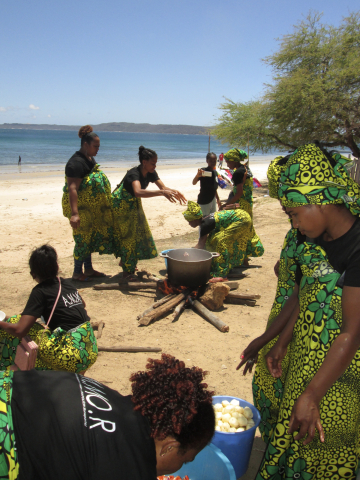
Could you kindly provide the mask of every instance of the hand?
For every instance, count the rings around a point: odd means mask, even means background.
[[[236,368],[237,371],[246,363],[245,367],[243,371],[243,375],[246,375],[247,372],[251,373],[254,364],[257,363],[258,353],[263,346],[264,346],[260,336],[252,341],[240,355],[241,360],[239,364]]]
[[[162,195],[166,198],[172,203],[176,203],[176,198],[174,194],[171,190],[161,190]]]
[[[71,216],[70,220],[70,224],[73,229],[75,229],[79,228],[80,224],[80,219],[79,214],[75,214]]]
[[[187,204],[187,200],[184,196],[183,194],[176,190],[172,190],[174,193],[175,198],[179,201],[180,205],[185,205]]]
[[[203,175],[203,170],[200,168],[197,173],[196,176],[198,179],[202,177]]]
[[[290,434],[299,430],[299,432],[293,439],[299,440],[307,436],[302,445],[306,445],[312,441],[315,435],[315,430],[317,429],[319,433],[321,442],[323,443],[325,439],[324,431],[320,419],[319,406],[311,393],[307,393],[306,390],[298,399],[294,405],[290,419],[288,433]]]
[[[268,369],[271,375],[275,378],[280,378],[282,374],[282,368],[281,363],[285,356],[287,351],[287,347],[285,346],[278,340],[265,357]]]
[[[279,276],[279,272],[280,260],[278,260],[274,266],[274,272],[277,278]]]

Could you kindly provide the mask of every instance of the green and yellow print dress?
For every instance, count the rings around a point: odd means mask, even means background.
[[[350,365],[328,391],[320,403],[320,416],[325,435],[325,442],[321,443],[317,431],[313,441],[305,446],[299,441],[294,440],[294,434],[288,434],[289,421],[294,404],[322,365],[328,351],[339,334],[342,323],[342,288],[336,284],[341,275],[332,268],[323,249],[319,246],[305,242],[296,249],[295,260],[301,267],[302,275],[299,298],[300,314],[294,328],[290,360],[286,377],[282,390],[282,397],[277,420],[271,431],[271,437],[256,480],[299,479],[305,480],[326,479],[336,480],[349,479],[355,480],[360,454],[360,348],[356,353]],[[271,402],[264,391],[263,408],[268,410],[270,418]]]
[[[78,229],[73,229],[73,237],[75,242],[74,253],[74,258],[81,261],[94,252],[101,254],[113,254],[113,218],[111,206],[111,187],[109,181],[104,173],[100,169],[97,163],[91,173],[83,178],[78,191],[78,210],[80,218],[80,225]],[[70,220],[71,214],[68,186],[65,177],[65,183],[62,200],[63,215]]]
[[[138,260],[155,258],[157,254],[156,246],[149,227],[142,205],[141,199],[131,195],[124,187],[122,183],[112,194],[111,200],[112,202],[112,209],[114,217],[114,250],[115,256],[121,258],[123,271],[129,273],[134,273]]]
[[[211,273],[212,277],[226,277],[230,270],[235,267],[241,265],[248,256],[261,256],[264,251],[261,241],[254,248],[251,243],[251,239],[253,227],[251,216],[240,208],[235,210],[224,210],[213,214],[215,222],[215,228],[209,233],[205,248],[210,251],[220,253],[219,257],[213,259]]]
[[[259,411],[261,416],[261,422],[259,427],[263,440],[268,443],[272,435],[274,426],[277,422],[279,410],[283,394],[284,386],[291,353],[291,344],[288,346],[287,353],[282,363],[282,376],[276,379],[271,375],[267,367],[265,357],[276,342],[278,338],[278,336],[259,351],[258,360],[253,379],[253,390],[254,404]],[[292,295],[295,284],[295,280],[297,265],[295,261],[295,252],[298,245],[298,230],[293,228],[286,235],[280,258],[279,273],[276,294],[268,320],[266,329],[268,329],[279,314],[290,296]]]
[[[7,371],[0,374],[0,479],[16,480],[19,475],[19,466],[14,429],[11,404],[14,372]]]

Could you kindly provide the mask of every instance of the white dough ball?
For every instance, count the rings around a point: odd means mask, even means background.
[[[221,420],[222,416],[222,412],[215,412],[215,419],[217,420]]]
[[[231,405],[227,405],[227,406],[223,408],[222,412],[225,414],[227,413],[231,414],[233,410],[233,406]]]
[[[235,406],[239,406],[240,404],[240,402],[238,400],[234,399],[232,400],[231,400],[230,404]]]
[[[228,413],[224,414],[222,414],[222,421],[224,422],[228,422],[229,419],[230,421],[231,415]]]
[[[241,415],[240,414],[237,418],[238,423],[240,427],[246,427],[247,423],[247,418],[245,416]]]
[[[217,426],[215,427],[215,431],[221,431],[221,427]]]
[[[227,400],[224,400],[221,402],[223,407],[226,407],[224,406],[229,405],[229,402]]]
[[[231,417],[228,422],[230,426],[230,427],[237,428],[239,427],[239,424],[237,418]]]
[[[236,432],[236,428],[230,427],[229,432],[234,433]]]
[[[246,407],[245,406],[243,415],[248,419],[249,419],[253,418],[253,414],[252,410],[248,407]]]
[[[222,404],[220,403],[216,403],[218,404],[213,405],[213,407],[215,411],[220,411],[221,413],[223,406],[222,408]]]
[[[245,428],[241,427],[240,427],[236,429],[236,432],[241,432],[245,431]]]

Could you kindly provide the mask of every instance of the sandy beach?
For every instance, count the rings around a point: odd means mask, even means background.
[[[239,292],[262,294],[255,307],[226,305],[217,314],[230,328],[228,334],[220,332],[191,310],[186,310],[177,322],[172,323],[169,316],[146,327],[139,327],[136,316],[154,303],[154,293],[122,293],[118,291],[96,291],[91,287],[100,280],[76,284],[87,305],[87,311],[92,319],[105,321],[105,326],[99,344],[104,346],[125,345],[161,347],[163,351],[183,359],[189,366],[197,365],[209,371],[208,384],[219,395],[233,395],[252,402],[251,376],[244,377],[234,369],[239,361],[239,355],[249,342],[263,331],[274,299],[277,280],[273,271],[273,267],[279,256],[284,237],[289,228],[289,224],[277,201],[267,196],[266,173],[268,162],[254,162],[251,166],[254,176],[264,184],[263,188],[254,189],[254,226],[265,248],[265,256],[250,261],[261,268],[248,270],[250,276],[240,281]],[[71,278],[73,267],[73,239],[68,220],[62,214],[61,201],[64,178],[63,170],[50,172],[3,174],[0,201],[3,207],[1,254],[0,258],[2,295],[0,309],[11,315],[21,312],[34,285],[27,263],[30,249],[48,242],[57,249],[60,261],[61,276]],[[164,197],[143,200],[143,206],[159,252],[167,248],[194,246],[198,233],[190,228],[181,213],[185,207],[169,203]],[[156,357],[161,354],[129,353],[111,353],[101,352],[96,363],[86,374],[125,394],[130,394],[128,378],[131,373],[143,368],[149,355]],[[196,200],[199,187],[191,184],[199,165],[189,166],[159,166],[157,170],[165,185],[179,189],[189,200]],[[120,269],[114,257],[93,254],[93,262],[95,267],[117,280]],[[255,441],[251,467],[243,479],[253,480],[263,447],[260,439]],[[163,259],[159,258],[141,261],[139,265],[158,275],[166,274]],[[105,168],[113,189],[121,180],[126,169]],[[220,199],[226,199],[230,190],[219,190]]]

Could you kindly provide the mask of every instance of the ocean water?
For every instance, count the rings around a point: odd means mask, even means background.
[[[142,133],[114,132],[99,132],[101,145],[96,160],[100,165],[108,167],[121,167],[128,168],[138,164],[137,152],[140,144],[157,151],[159,165],[203,164],[208,150],[208,135],[189,135]],[[17,162],[20,154],[22,160],[21,165],[22,172],[60,170],[64,169],[66,162],[81,145],[76,131],[48,130],[0,129],[0,172],[5,173],[11,173],[18,170]],[[211,136],[210,149],[218,155],[228,150],[229,146],[222,144]],[[268,160],[269,155],[264,156],[260,154],[251,155],[251,161]]]

